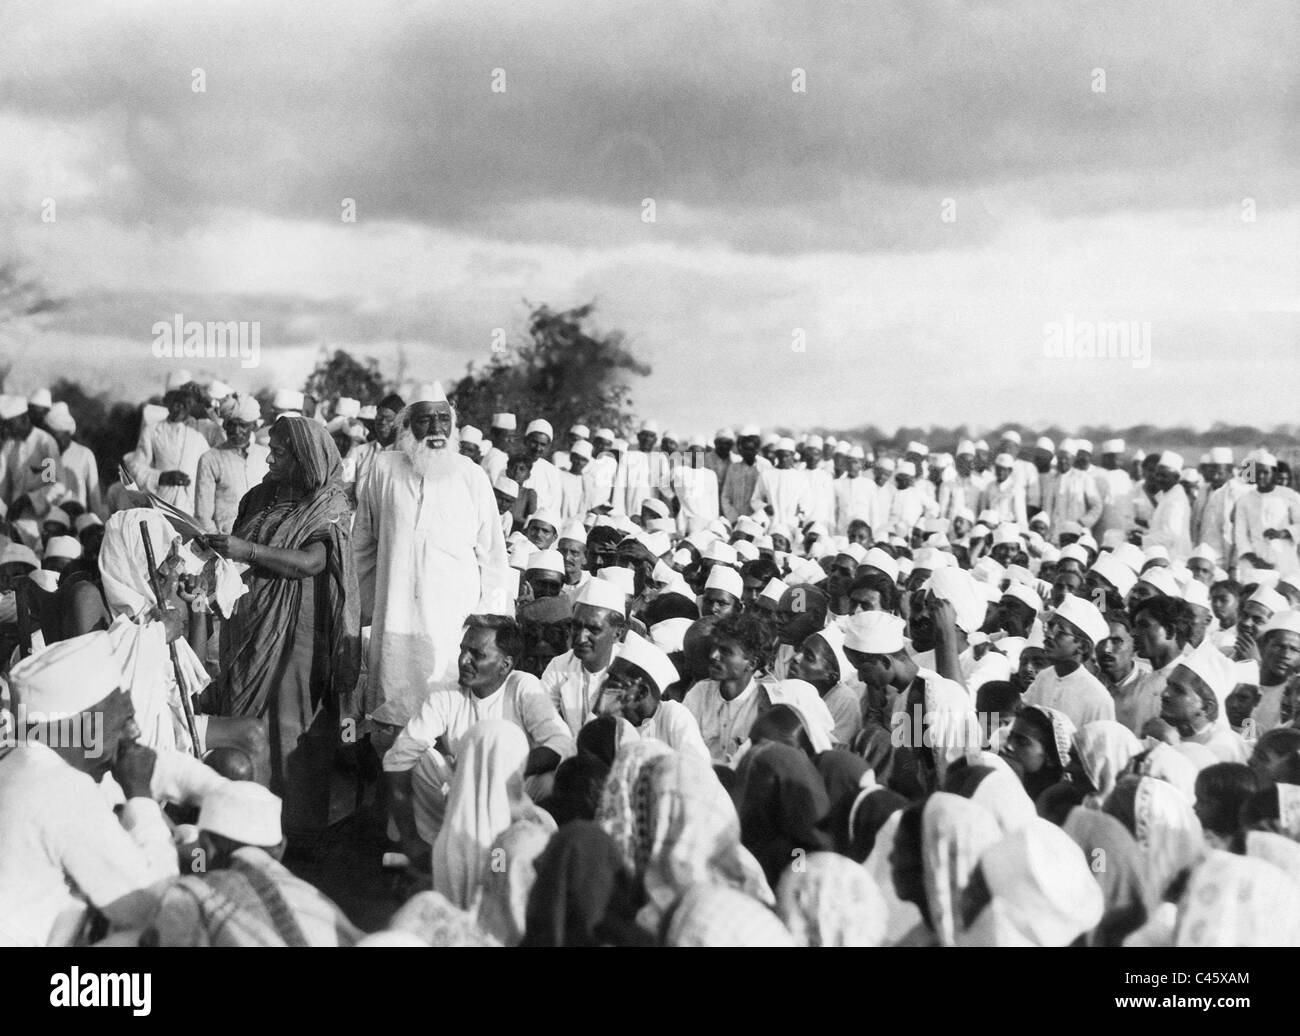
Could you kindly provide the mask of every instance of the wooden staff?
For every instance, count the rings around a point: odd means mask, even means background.
[[[183,709],[192,744],[192,750],[197,758],[203,758],[192,703],[183,678],[176,647],[174,642],[169,641],[168,645],[171,663],[180,694]],[[140,525],[148,569],[149,581],[160,611],[166,612],[162,581],[157,567],[149,531],[149,523],[141,520]]]

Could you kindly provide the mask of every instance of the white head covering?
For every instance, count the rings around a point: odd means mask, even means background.
[[[156,564],[162,565],[178,535],[162,513],[152,508],[132,508],[112,514],[106,524],[99,560],[103,589],[111,615],[135,617],[157,604],[149,581],[147,560],[141,536],[141,521],[147,524]]]
[[[897,582],[899,574],[899,566],[897,560],[878,547],[871,547],[860,564],[874,568],[882,572],[893,582]]]
[[[574,597],[574,605],[584,605],[611,610],[623,615],[625,611],[627,594],[622,586],[608,579],[604,574],[611,571],[628,571],[617,569],[602,569],[600,574],[586,581]]]
[[[1137,581],[1137,577],[1133,570],[1110,554],[1101,554],[1094,564],[1092,570],[1109,582],[1122,597],[1126,596]]]
[[[1273,864],[1262,859],[1213,850],[1193,872],[1181,902],[1174,941],[1176,946],[1217,947],[1300,946],[1300,889],[1286,873]]]
[[[272,408],[279,411],[292,412],[301,412],[305,402],[304,392],[282,388],[275,391],[272,401]]]
[[[507,782],[524,768],[529,752],[528,741],[521,726],[503,719],[486,719],[469,728],[461,741],[443,825],[433,845],[433,887],[462,909],[475,908],[483,873],[488,864],[492,844],[512,823],[512,804]]]
[[[1109,627],[1100,611],[1088,601],[1073,594],[1066,594],[1061,604],[1055,612],[1055,617],[1069,622],[1091,641],[1094,647],[1109,636]]]
[[[507,412],[493,414],[491,428],[501,430],[512,431],[517,428],[517,422],[515,414]]]
[[[51,407],[45,418],[45,425],[48,430],[64,432],[71,434],[76,431],[76,423],[66,403],[61,401]]]
[[[965,633],[969,635],[979,630],[987,615],[987,599],[980,589],[979,585],[967,571],[954,567],[941,567],[934,570],[925,586],[938,599],[951,603],[954,609],[956,625]]]
[[[200,829],[249,845],[267,848],[277,847],[282,840],[281,815],[282,803],[280,798],[256,782],[228,780],[203,796],[198,823]]]
[[[71,536],[54,536],[47,542],[44,553],[44,560],[57,559],[67,559],[74,560],[82,555],[82,547],[79,540]]]
[[[796,679],[788,679],[765,685],[769,699],[773,705],[784,704],[793,708],[800,714],[814,751],[818,753],[832,749],[835,722],[828,708],[813,686],[805,681]]]
[[[549,438],[553,438],[553,428],[549,421],[539,418],[532,421],[528,424],[525,434],[527,436],[536,432],[544,434]]]
[[[57,642],[19,662],[10,670],[10,683],[15,699],[25,705],[27,711],[66,716],[86,710],[123,686],[121,670],[113,654],[111,640],[105,631],[94,632]]]
[[[998,822],[989,810],[962,796],[941,791],[932,794],[923,807],[921,844],[925,892],[932,926],[941,946],[954,946],[961,927],[962,900],[982,853],[1000,840],[1002,835]]]
[[[711,569],[704,589],[716,589],[730,594],[738,600],[742,599],[744,590],[743,580],[739,573],[734,569],[719,565],[716,565]]]
[[[641,669],[655,684],[661,693],[679,680],[679,674],[663,649],[630,630],[626,633],[617,657]],[[665,624],[660,622],[655,628]]]

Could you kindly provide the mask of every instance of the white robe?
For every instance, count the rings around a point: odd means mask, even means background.
[[[751,500],[751,509],[756,512],[762,512],[769,504],[773,510],[773,522],[795,528],[809,511],[809,500],[808,471],[798,469],[780,469],[773,467],[761,472]]]
[[[834,524],[836,513],[835,483],[830,472],[819,467],[807,471],[808,481],[808,520],[821,522],[829,528]]]
[[[605,453],[591,461],[582,473],[583,487],[582,513],[585,514],[599,507],[611,506],[611,514],[622,514],[623,495],[614,492],[614,485],[618,470],[618,464],[613,454]]]
[[[1156,545],[1165,546],[1172,559],[1184,559],[1191,553],[1190,532],[1190,502],[1181,485],[1176,485],[1158,495],[1156,505],[1151,515],[1149,529],[1143,540],[1144,548]]]
[[[1104,493],[1102,515],[1098,528],[1099,539],[1108,531],[1114,529],[1122,531],[1126,534],[1134,528],[1133,501],[1133,481],[1126,471],[1117,468],[1112,470],[1102,469],[1101,474]]]
[[[562,474],[556,466],[547,460],[540,458],[533,462],[529,477],[524,484],[524,488],[533,488],[537,497],[537,510],[545,510],[556,514],[561,510],[563,489],[562,484]]]
[[[859,519],[868,523],[874,536],[879,532],[872,523],[874,516],[874,505],[880,490],[872,478],[864,473],[853,479],[846,474],[834,481],[835,511],[834,535],[846,535],[851,521]],[[884,530],[880,529],[879,534],[883,534]]]
[[[101,494],[97,461],[93,453],[83,445],[72,441],[62,455],[58,467],[58,481],[68,488],[71,499],[77,500],[83,507],[104,519],[107,514]]]
[[[660,451],[645,452],[634,449],[626,454],[621,469],[621,484],[624,495],[624,513],[630,516],[639,516],[643,501],[653,498],[671,503],[673,496],[671,484],[671,468],[668,456]]]
[[[367,664],[372,698],[386,703],[386,722],[406,722],[433,689],[455,687],[461,630],[466,617],[479,607],[485,570],[503,571],[508,561],[493,492],[485,472],[469,459],[457,455],[454,473],[442,483],[429,484],[414,474],[409,458],[401,451],[383,451],[376,458],[367,482],[360,488],[353,541],[357,562],[362,624],[372,624]]]
[[[1085,531],[1091,533],[1101,517],[1104,503],[1104,490],[1095,468],[1081,469],[1074,467],[1062,474],[1055,488],[1051,504],[1051,530],[1058,531],[1063,523],[1070,521],[1076,522],[1083,526]]]
[[[7,440],[0,448],[0,495],[6,505],[12,504],[14,500],[23,495],[32,493],[49,484],[51,478],[57,475],[60,454],[57,443],[49,433],[34,427],[24,440]]]
[[[690,467],[683,463],[677,466],[672,475],[673,490],[681,506],[677,518],[678,531],[683,535],[690,535],[705,528],[710,522],[719,517],[719,489],[715,472],[708,466]]]
[[[1300,494],[1286,487],[1275,487],[1267,493],[1260,493],[1256,488],[1242,495],[1236,504],[1234,516],[1234,541],[1237,560],[1246,553],[1253,553],[1273,566],[1279,573],[1290,574],[1300,569],[1300,559],[1297,554],[1297,531],[1293,527],[1300,525]],[[1263,534],[1268,529],[1279,530],[1291,530],[1292,539],[1266,539]]]
[[[168,471],[180,471],[189,476],[189,486],[159,486],[155,491],[158,497],[187,513],[194,511],[198,461],[210,448],[208,441],[201,433],[184,423],[165,421],[156,425],[145,438],[140,451],[144,464],[155,476]]]
[[[1220,560],[1226,562],[1230,557],[1234,544],[1234,511],[1239,499],[1253,488],[1241,479],[1233,476],[1222,486],[1212,491],[1203,514],[1199,540],[1208,544],[1218,551]]]

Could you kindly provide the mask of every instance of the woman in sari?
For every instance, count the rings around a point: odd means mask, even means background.
[[[270,430],[269,468],[266,478],[241,499],[233,535],[210,535],[209,542],[220,555],[250,565],[243,578],[249,589],[221,630],[221,671],[215,694],[218,715],[266,717],[272,764],[271,789],[283,797],[286,836],[318,833],[327,823],[330,773],[337,741],[341,703],[354,692],[360,672],[360,626],[356,577],[349,535],[350,513],[340,480],[341,462],[336,445],[323,426],[302,417],[281,417]]]
[[[1099,810],[1132,759],[1143,750],[1142,742],[1123,724],[1110,720],[1098,720],[1086,724],[1074,735],[1073,744],[1075,756],[1083,775],[1093,790],[1084,804]]]
[[[1026,792],[1036,804],[1043,792],[1064,779],[1069,765],[1072,741],[1075,730],[1074,725],[1063,712],[1043,706],[1031,705],[1026,707],[1016,719],[1007,742],[1006,753],[1019,772]]]
[[[633,804],[633,791],[644,767],[657,758],[671,754],[672,750],[666,743],[656,740],[643,740],[629,743],[620,748],[605,782],[595,820],[611,838],[621,855],[626,870],[631,874],[636,874],[636,820]]]

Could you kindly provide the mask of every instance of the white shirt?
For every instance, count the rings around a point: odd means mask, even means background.
[[[0,754],[0,946],[44,946],[53,940],[68,945],[85,899],[101,909],[138,892],[138,902],[118,903],[118,921],[131,905],[139,908],[141,924],[147,919],[148,898],[143,891],[154,882],[177,874],[177,858],[157,804],[146,797],[128,800],[119,822],[91,777],[75,769],[43,744],[28,744]]]
[[[81,503],[83,507],[102,518],[107,515],[101,494],[97,460],[87,447],[72,441],[59,459],[57,480],[69,489],[71,498]]]
[[[557,514],[561,510],[563,492],[561,472],[550,461],[540,458],[533,462],[529,477],[524,484],[524,488],[532,488],[537,494],[537,510],[547,510]]]
[[[207,439],[199,432],[184,423],[165,421],[155,426],[144,439],[140,451],[144,464],[155,477],[166,471],[181,471],[189,477],[189,486],[158,486],[155,492],[161,499],[188,513],[194,511],[198,461],[210,448]]]
[[[729,765],[738,750],[749,738],[749,732],[757,716],[761,697],[758,683],[753,679],[736,698],[728,702],[721,697],[717,680],[698,681],[687,693],[683,703],[697,723],[704,742],[714,763]]]
[[[1190,502],[1185,491],[1180,484],[1158,494],[1156,504],[1150,518],[1148,531],[1143,540],[1144,548],[1156,545],[1164,546],[1173,558],[1185,558],[1190,554],[1192,547],[1190,540]]]
[[[657,740],[666,744],[675,751],[691,754],[707,761],[711,760],[710,753],[701,734],[699,726],[694,716],[684,704],[666,699],[660,702],[654,716],[644,722],[638,730],[641,740]]]
[[[783,470],[774,467],[761,470],[751,500],[751,510],[762,513],[769,504],[773,510],[772,521],[793,528],[799,524],[802,516],[808,513],[810,505],[809,496],[808,471],[792,468]]]
[[[1234,515],[1234,536],[1235,556],[1238,560],[1245,553],[1253,553],[1284,574],[1294,573],[1300,566],[1297,549],[1296,532],[1292,532],[1293,539],[1266,539],[1263,534],[1267,530],[1287,530],[1300,524],[1300,494],[1286,487],[1275,487],[1265,494],[1253,489],[1237,499]]]
[[[540,683],[560,717],[567,725],[574,738],[585,724],[596,717],[594,713],[608,669],[608,665],[594,672],[588,671],[580,660],[571,649],[551,660],[541,676]],[[611,662],[617,655],[616,649],[611,655]]]
[[[478,722],[488,719],[504,719],[519,726],[527,736],[530,749],[547,746],[564,758],[574,753],[575,747],[571,736],[536,677],[521,671],[512,671],[498,690],[486,698],[480,699],[462,689],[433,691],[417,714],[407,724],[383,758],[383,769],[387,772],[408,771],[442,737],[451,756],[458,757],[465,733]]]
[[[1112,470],[1102,469],[1100,473],[1103,490],[1103,500],[1102,515],[1098,529],[1100,535],[1111,529],[1117,529],[1127,534],[1133,527],[1133,481],[1126,471],[1117,468]]]
[[[876,498],[881,490],[867,474],[860,474],[856,479],[846,474],[834,481],[833,486],[835,501],[834,534],[846,536],[850,522],[861,519],[871,527],[874,536],[878,531],[871,524],[874,517],[873,508]]]
[[[1078,730],[1093,720],[1115,720],[1114,704],[1109,691],[1082,665],[1066,676],[1058,676],[1054,666],[1049,665],[1040,672],[1024,695],[1024,703],[1052,708],[1067,715]]]

